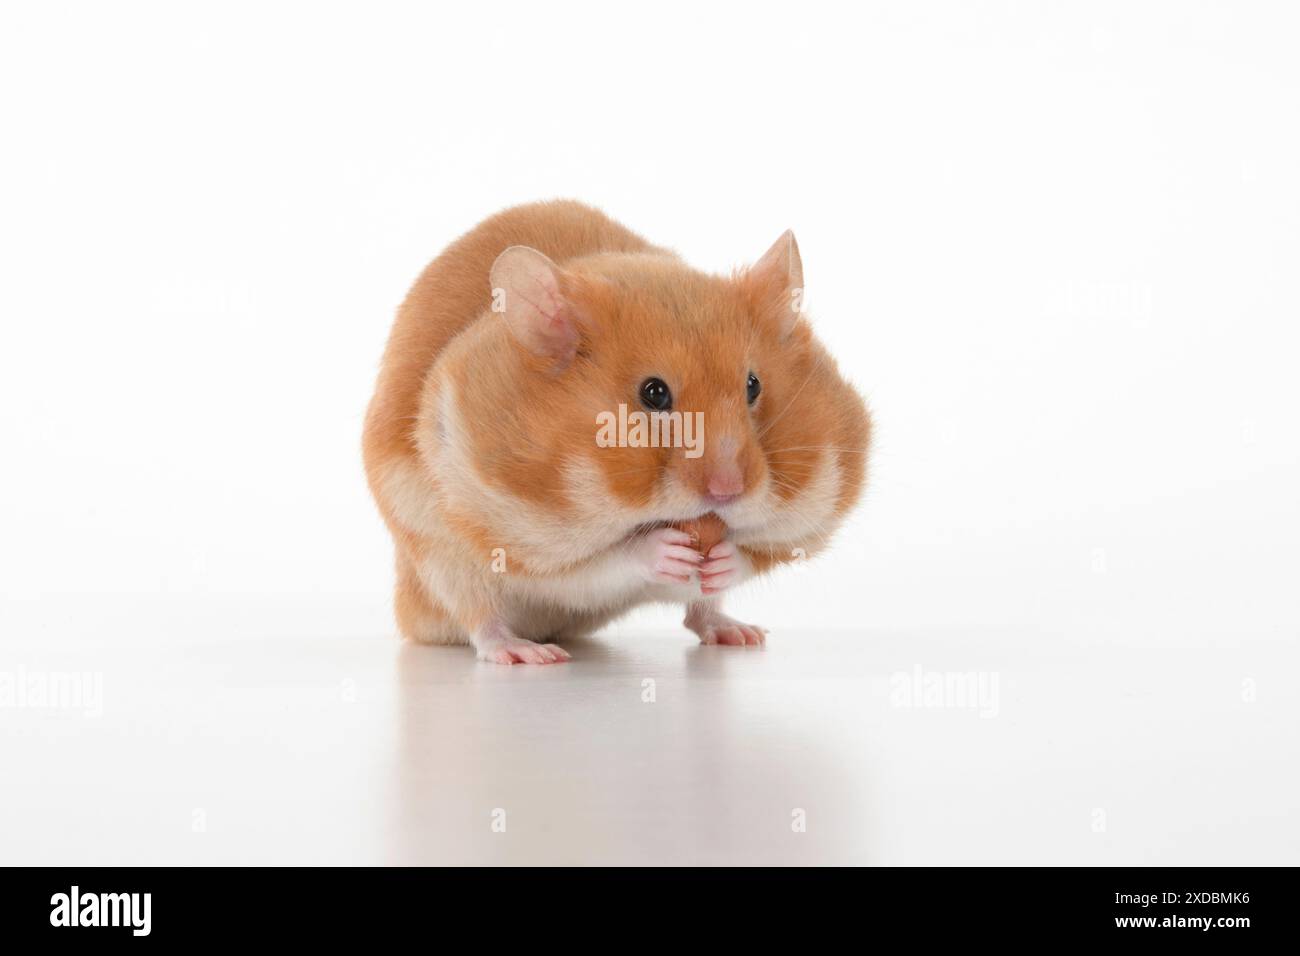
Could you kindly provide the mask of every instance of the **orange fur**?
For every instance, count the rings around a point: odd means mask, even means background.
[[[450,245],[419,277],[398,312],[366,421],[363,448],[368,480],[399,552],[396,607],[402,634],[418,640],[463,641],[490,620],[505,620],[516,633],[538,637],[570,630],[570,618],[594,626],[643,600],[666,599],[657,591],[618,586],[593,563],[625,553],[646,529],[696,519],[714,509],[707,500],[710,476],[732,468],[746,491],[740,502],[726,509],[727,533],[756,572],[818,549],[862,493],[870,434],[867,408],[801,319],[790,311],[794,268],[780,243],[754,268],[726,277],[702,274],[588,206],[566,201],[519,206],[491,217]],[[703,454],[692,459],[679,448],[598,447],[595,416],[624,404],[636,410],[639,384],[652,375],[669,383],[676,411],[704,413]],[[490,275],[503,250],[516,245],[537,250],[522,265],[554,276],[555,294],[537,293],[546,316],[494,313]],[[752,408],[745,401],[745,382],[752,369],[763,388]]]

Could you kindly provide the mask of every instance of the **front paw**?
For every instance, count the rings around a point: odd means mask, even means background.
[[[720,593],[739,581],[741,572],[741,555],[733,543],[724,540],[714,546],[700,566],[701,594],[711,595]]]
[[[690,584],[693,573],[697,571],[704,559],[692,546],[692,538],[688,533],[672,528],[660,528],[650,532],[636,543],[636,559],[640,570],[645,579],[653,583]]]

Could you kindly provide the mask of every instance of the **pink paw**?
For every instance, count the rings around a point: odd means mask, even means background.
[[[740,555],[735,545],[728,541],[722,541],[712,548],[700,566],[701,593],[707,595],[719,593],[737,582],[741,571]]]
[[[487,662],[510,665],[516,663],[540,665],[567,662],[570,658],[570,654],[556,644],[541,644],[506,633],[498,633],[476,638],[475,643],[478,659]]]
[[[703,645],[748,646],[764,646],[767,630],[761,627],[744,623],[717,612],[712,612],[701,616],[687,616],[686,626],[696,633]]]
[[[692,538],[688,533],[672,528],[660,528],[650,532],[637,543],[638,559],[648,580],[655,583],[690,584],[693,574],[699,567],[704,558],[692,547]]]

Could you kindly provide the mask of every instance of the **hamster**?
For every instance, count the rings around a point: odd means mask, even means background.
[[[422,272],[397,312],[367,416],[362,441],[367,480],[396,546],[395,614],[402,636],[421,643],[473,645],[479,659],[501,664],[566,662],[564,640],[593,631],[644,602],[683,604],[685,625],[705,644],[763,645],[767,631],[723,614],[722,599],[736,584],[821,550],[863,492],[871,431],[868,408],[817,340],[804,314],[802,265],[793,233],[784,233],[753,266],[726,276],[704,274],[585,204],[559,200],[518,206],[492,216],[455,241]]]

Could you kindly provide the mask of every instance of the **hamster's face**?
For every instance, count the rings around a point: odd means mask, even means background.
[[[518,246],[504,252],[493,269],[493,288],[503,290],[505,322],[521,348],[522,364],[483,394],[499,397],[508,384],[512,395],[509,458],[520,477],[509,481],[513,492],[549,502],[563,501],[578,524],[602,521],[631,529],[650,523],[686,520],[715,511],[739,544],[776,548],[820,543],[860,495],[870,424],[862,399],[841,377],[801,314],[802,271],[793,237],[787,233],[753,268],[732,277],[704,276],[668,255],[608,254],[570,262],[562,270],[536,251]],[[479,461],[502,457],[503,443],[480,449]],[[489,429],[479,440],[495,441]]]
[[[566,383],[564,405],[571,428],[593,435],[585,459],[609,493],[594,506],[621,509],[629,522],[684,520],[714,511],[744,544],[794,544],[824,537],[859,496],[869,428],[863,401],[840,375],[798,310],[803,293],[780,260],[731,278],[702,275],[667,257],[623,256],[578,263],[568,285],[580,332],[572,363],[556,379]]]

